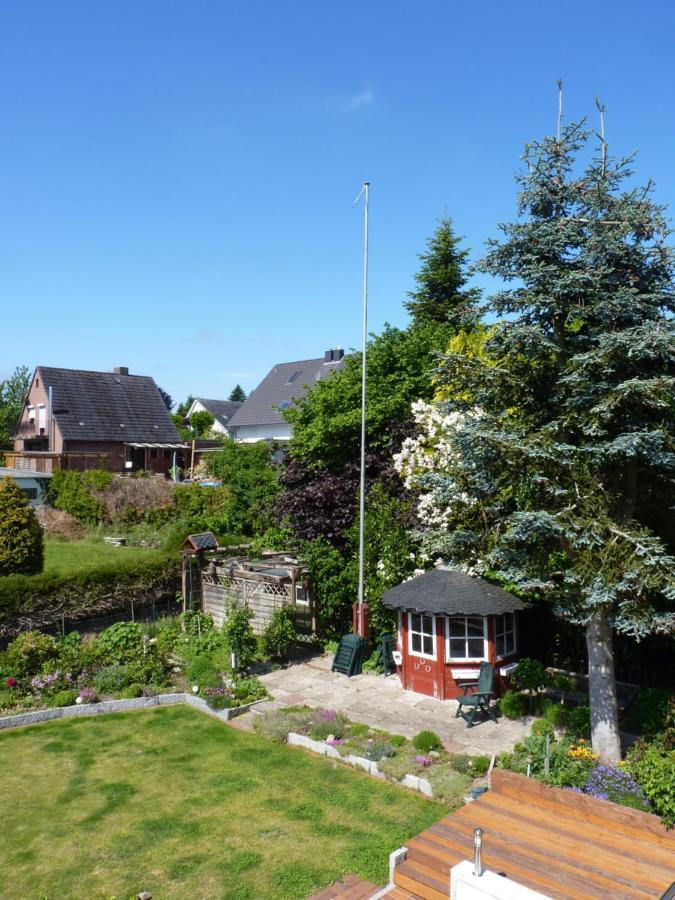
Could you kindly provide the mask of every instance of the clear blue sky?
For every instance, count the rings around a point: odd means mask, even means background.
[[[639,5],[625,0],[422,2],[227,2],[11,0],[0,7],[0,379],[19,364],[107,369],[126,364],[136,373],[150,374],[179,401],[187,394],[224,397],[237,381],[249,391],[275,362],[321,355],[328,346],[356,346],[360,339],[362,210],[350,208],[363,180],[371,180],[371,327],[406,322],[401,304],[418,264],[416,255],[446,209],[476,257],[497,223],[514,217],[516,172],[524,142],[554,130],[557,77],[565,80],[567,119],[593,114],[596,94],[607,103],[609,147],[618,153],[640,149],[639,173],[656,179],[659,200],[675,202],[674,168],[675,2],[659,0]]]

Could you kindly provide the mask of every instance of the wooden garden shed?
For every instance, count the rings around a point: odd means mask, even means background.
[[[463,683],[477,680],[481,661],[489,661],[495,668],[495,690],[498,694],[517,663],[519,650],[519,618],[528,605],[522,600],[483,579],[455,569],[437,568],[397,586],[384,593],[381,600],[387,608],[397,613],[397,649],[401,659],[396,668],[404,688],[440,699],[456,699],[463,691]]]

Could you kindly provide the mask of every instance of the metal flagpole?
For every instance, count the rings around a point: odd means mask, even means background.
[[[362,190],[365,196],[364,213],[364,256],[363,279],[363,318],[362,341],[362,374],[360,472],[359,515],[359,558],[358,603],[359,635],[365,638],[364,607],[364,555],[365,533],[365,459],[366,437],[366,368],[368,325],[367,321],[368,305],[368,225],[369,203],[369,182],[364,182]]]

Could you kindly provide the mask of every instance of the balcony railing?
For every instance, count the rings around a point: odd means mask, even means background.
[[[26,439],[43,437],[47,436],[48,432],[46,425],[40,428],[37,421],[34,422],[21,422],[18,426],[16,432],[16,437]]]

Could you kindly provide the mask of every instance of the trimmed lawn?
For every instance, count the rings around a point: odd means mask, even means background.
[[[156,558],[163,555],[161,551],[134,547],[118,547],[104,543],[102,540],[88,539],[77,541],[68,541],[49,539],[45,540],[45,552],[44,573],[66,574],[107,567],[113,564]]]
[[[338,764],[227,726],[185,706],[61,721],[0,733],[0,794],[3,798],[3,836],[0,845],[0,883],[3,898],[130,897],[147,890],[156,898],[227,898],[241,900],[304,898],[350,871],[382,885],[387,881],[389,852],[448,813],[444,806],[392,785],[383,784]]]

